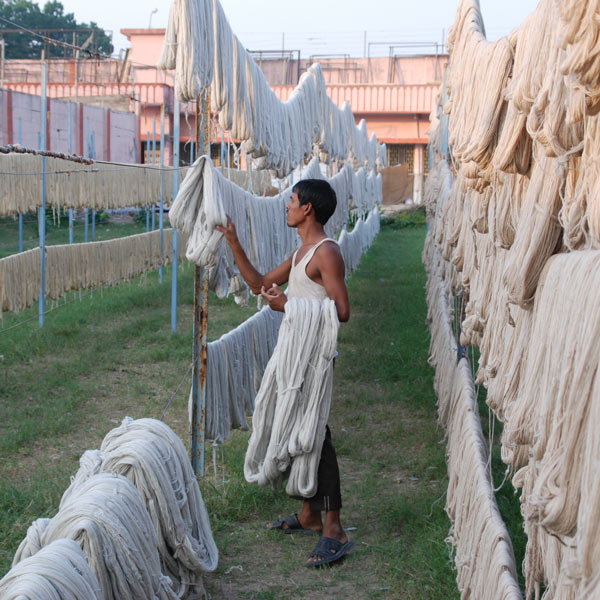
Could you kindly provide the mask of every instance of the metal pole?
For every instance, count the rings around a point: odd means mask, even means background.
[[[226,160],[226,165],[229,170],[230,168],[230,146],[229,141],[227,145]]]
[[[160,136],[160,169],[161,191],[159,210],[160,247],[161,249],[161,263],[159,266],[159,283],[163,283],[163,269],[162,262],[164,259],[164,219],[163,215],[165,191],[164,157],[165,153],[165,124],[164,103],[161,107]]]
[[[23,213],[19,213],[18,215],[19,233],[19,252],[23,252]]]
[[[150,145],[150,132],[147,132],[146,149],[146,160],[145,162],[149,163],[151,143]],[[150,232],[150,213],[149,206],[150,205],[146,204],[146,232]]]
[[[89,128],[89,118],[86,118],[84,136],[85,134],[84,155],[85,158],[90,158],[90,151]],[[88,241],[89,223],[89,210],[86,206],[84,209],[84,240],[87,244]]]
[[[225,133],[222,129],[221,136],[220,159],[221,166],[222,168],[224,167],[225,159],[225,140],[224,142]]]
[[[206,270],[196,266],[195,271],[194,298],[193,364],[193,398],[191,444],[193,469],[195,474],[204,477],[205,469],[206,382],[207,368],[207,335],[208,313],[208,278]],[[197,102],[196,113],[196,124],[198,148],[198,154],[203,147],[204,154],[210,154],[210,140],[209,117],[210,96],[208,91],[205,91]],[[200,122],[201,102],[202,104],[202,128]]]
[[[173,250],[172,263],[172,276],[171,299],[171,329],[174,334],[177,330],[177,297],[178,275],[178,231],[173,227],[172,252]],[[175,96],[174,103],[174,123],[173,146],[174,150],[173,157],[173,201],[175,200],[178,190],[178,181],[180,156],[180,110],[179,101]]]
[[[38,315],[40,328],[44,326],[45,308],[45,300],[46,258],[45,254],[46,246],[46,166],[46,156],[42,155],[42,172],[41,205],[38,215],[39,240],[41,263],[41,280]],[[47,110],[47,65],[44,51],[42,54],[41,112],[40,150],[46,150]]]
[[[92,241],[94,241],[96,233],[96,209],[92,209],[92,215],[91,219],[92,227]],[[95,160],[96,159],[95,138],[95,132],[91,132],[91,158]]]
[[[23,213],[19,213],[18,217],[19,219],[19,252],[23,252]],[[17,138],[18,145],[22,145],[22,118],[18,117]]]
[[[194,163],[195,153],[195,149],[194,134],[191,130],[191,125],[190,127],[191,142],[190,147],[190,165]]]
[[[156,118],[154,118],[153,121],[152,146],[152,165],[156,165]],[[152,211],[151,218],[151,228],[153,232],[155,228],[155,204],[156,203],[152,202],[151,207]]]
[[[72,154],[73,123],[71,106],[69,103],[68,114],[68,153]],[[69,244],[73,244],[74,240],[74,215],[73,208],[69,208]]]

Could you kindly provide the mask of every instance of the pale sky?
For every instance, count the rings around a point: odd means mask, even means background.
[[[248,50],[300,50],[305,59],[312,54],[348,54],[362,56],[365,48],[365,32],[370,56],[389,56],[389,46],[396,43],[419,42],[441,43],[454,19],[459,0],[305,0],[301,2],[285,0],[221,0],[225,13],[234,32]],[[113,42],[116,52],[128,45],[126,38],[118,32],[124,28],[147,28],[151,22],[153,29],[166,27],[171,0],[61,0],[66,12],[73,12],[78,22],[94,21],[102,28],[113,31]],[[479,0],[489,40],[494,40],[519,27],[525,17],[535,9],[538,0]],[[405,52],[400,48],[396,48],[397,55]],[[41,6],[45,0],[36,0]]]

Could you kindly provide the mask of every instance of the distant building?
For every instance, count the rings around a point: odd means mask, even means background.
[[[288,99],[303,72],[314,62],[320,62],[328,86],[327,91],[332,100],[340,106],[349,100],[357,122],[366,119],[369,135],[375,132],[379,141],[387,144],[389,166],[403,164],[407,185],[415,202],[421,199],[423,178],[428,166],[425,157],[429,119],[447,62],[447,54],[434,54],[415,56],[391,56],[384,58],[354,58],[347,56],[323,56],[301,59],[298,52],[257,52],[251,52],[278,97],[283,101]],[[132,44],[124,60],[97,61],[89,59],[54,59],[49,64],[48,96],[114,110],[127,111],[136,115],[136,150],[133,154],[141,162],[158,161],[159,143],[156,156],[151,153],[153,135],[159,138],[161,110],[165,109],[165,163],[169,164],[172,156],[173,108],[174,91],[172,74],[156,70],[164,39],[165,29],[122,29],[123,33]],[[10,90],[39,95],[41,76],[40,61],[10,60],[5,63],[3,87]],[[182,105],[180,157],[184,163],[191,159],[189,141],[195,128],[194,107]],[[214,138],[212,152],[216,162],[220,161],[219,139]],[[7,140],[6,121],[3,117],[0,127],[0,140]],[[0,114],[5,115],[7,108],[0,106]],[[106,135],[106,123],[102,135]]]

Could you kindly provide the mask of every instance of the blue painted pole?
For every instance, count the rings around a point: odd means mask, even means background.
[[[174,334],[177,330],[177,299],[178,277],[178,231],[173,227],[172,252],[173,250],[172,265],[171,305],[171,329]],[[180,110],[179,101],[175,96],[174,105],[174,123],[173,146],[173,202],[178,194],[178,181],[180,157]]]
[[[68,114],[68,153],[72,155],[73,123],[71,105],[69,105]],[[74,213],[73,208],[69,208],[69,244],[73,244],[74,240]]]
[[[69,244],[73,244],[74,242],[74,213],[72,208],[70,209],[69,210]]]
[[[23,213],[19,213],[18,215],[19,245],[19,252],[23,252]]]
[[[86,118],[84,135],[85,139],[84,158],[90,158],[90,148],[89,125],[89,118]],[[84,240],[87,244],[88,241],[89,229],[89,210],[86,206],[84,209]]]
[[[96,240],[95,239],[96,231],[96,210],[92,208],[92,215],[91,219],[92,225],[92,241]],[[91,132],[91,158],[95,160],[96,159],[95,140],[95,132]]]
[[[161,189],[161,193],[159,209],[160,249],[161,247],[161,262],[164,260],[164,218],[163,211],[164,207],[165,189],[164,159],[165,149],[165,124],[164,103],[161,107],[160,136],[160,169]],[[159,267],[159,283],[162,284],[163,280],[163,268],[162,263]]]
[[[190,165],[194,163],[195,147],[196,143],[194,139],[194,135],[190,128]]]
[[[19,252],[23,252],[23,213],[19,213],[18,217],[19,225]],[[17,127],[17,143],[22,146],[22,118],[18,116]]]
[[[38,217],[39,240],[41,263],[41,273],[40,292],[38,309],[39,323],[40,327],[44,327],[45,311],[45,303],[46,257],[45,255],[46,243],[46,172],[47,164],[46,157],[42,155],[42,175],[41,198],[41,206],[39,210]],[[41,105],[41,117],[40,150],[46,150],[47,107],[47,64],[44,55],[42,61]]]
[[[150,141],[150,132],[147,132],[146,149],[146,163],[150,163],[150,150],[151,146]],[[146,208],[146,232],[150,232],[150,213],[149,206],[147,203]]]
[[[156,130],[156,118],[154,118],[153,121],[152,147],[152,163],[155,167],[156,163],[156,137],[157,139]],[[155,223],[155,204],[156,203],[152,202],[151,207],[152,211],[151,220],[151,228],[153,232],[156,228]]]
[[[223,129],[221,136],[221,140],[220,157],[220,161],[221,167],[225,166],[225,145],[224,138],[225,134]]]

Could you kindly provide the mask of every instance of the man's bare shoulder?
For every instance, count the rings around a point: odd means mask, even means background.
[[[344,265],[343,257],[339,245],[333,241],[326,241],[317,248],[315,255],[317,258],[319,265]]]
[[[339,246],[336,241],[331,240],[327,240],[318,247],[315,253],[323,257],[328,257],[333,258],[337,257],[341,258],[342,256],[341,251]]]

